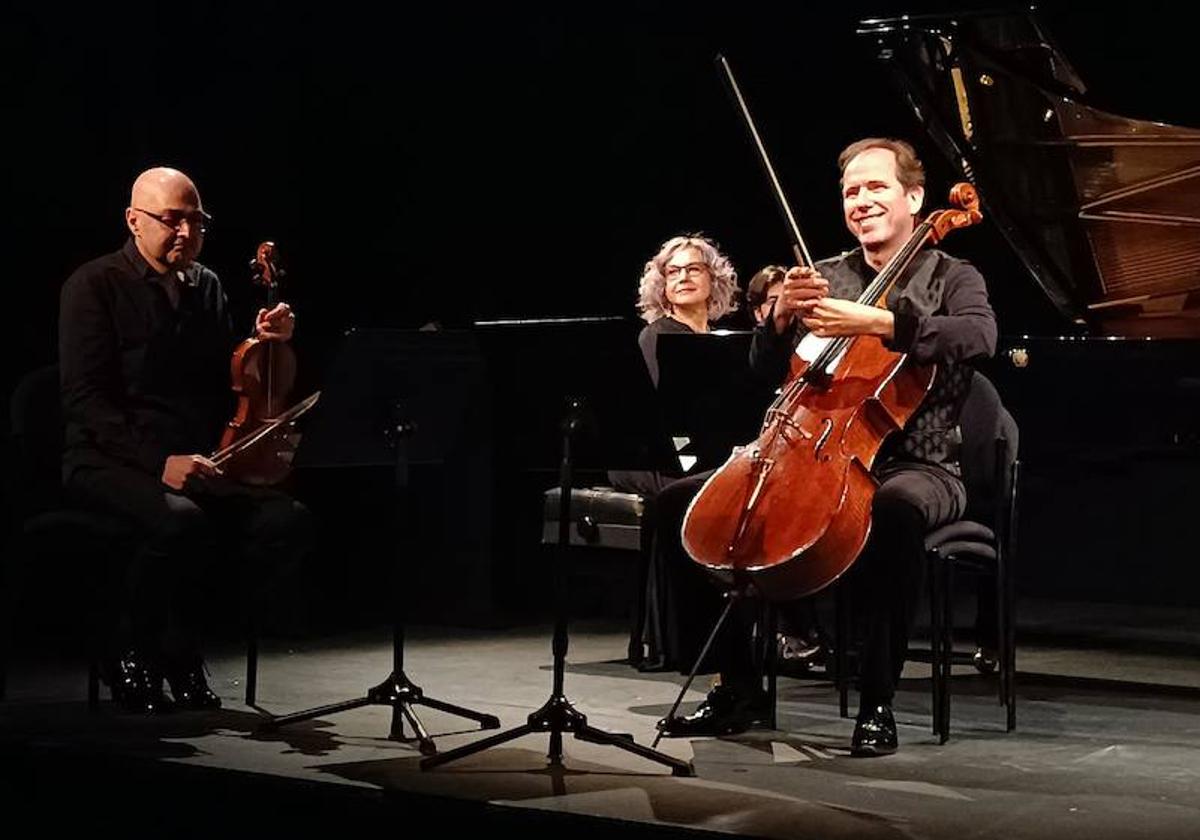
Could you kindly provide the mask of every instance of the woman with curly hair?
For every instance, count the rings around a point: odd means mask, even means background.
[[[730,260],[721,253],[713,240],[698,234],[674,236],[663,243],[656,255],[646,262],[639,283],[637,306],[641,316],[648,323],[639,336],[639,343],[652,379],[657,386],[659,375],[656,350],[657,335],[664,333],[705,333],[710,330],[710,324],[735,309],[738,289],[736,272]]]
[[[648,322],[637,338],[652,381],[657,388],[659,381],[659,369],[657,355],[657,337],[665,333],[705,334],[710,331],[710,323],[736,309],[738,288],[736,270],[712,240],[699,234],[673,236],[662,244],[656,254],[646,262],[639,283],[637,307],[642,318]],[[625,492],[637,493],[650,500],[669,482],[684,475],[639,470],[635,471],[609,471],[609,478],[614,487]]]
[[[699,234],[674,236],[662,244],[657,253],[645,263],[639,284],[637,307],[642,318],[648,322],[637,338],[652,381],[658,386],[657,338],[664,333],[709,333],[711,322],[736,309],[738,288],[736,273],[729,259],[723,255],[712,240]],[[676,662],[671,645],[675,634],[667,627],[676,620],[678,595],[653,551],[646,573],[645,602],[637,614],[641,620],[634,630],[630,646],[631,663],[643,670],[660,670]],[[618,490],[640,494],[648,505],[647,520],[653,522],[653,501],[660,491],[685,474],[681,472],[642,471],[611,471],[608,478]]]

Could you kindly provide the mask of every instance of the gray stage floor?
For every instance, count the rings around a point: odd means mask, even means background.
[[[546,735],[534,735],[429,772],[420,772],[415,744],[388,741],[389,709],[369,707],[297,725],[272,734],[255,734],[260,713],[241,704],[244,661],[240,649],[227,648],[210,655],[211,683],[227,702],[222,711],[141,718],[118,714],[105,702],[95,715],[85,709],[83,672],[76,664],[21,661],[12,666],[8,700],[0,706],[0,737],[44,755],[104,754],[139,761],[195,766],[338,786],[484,802],[500,808],[528,809],[716,832],[780,838],[834,837],[1113,838],[1200,837],[1200,612],[1042,603],[1024,604],[1018,687],[1018,731],[1008,734],[990,682],[966,667],[956,672],[951,742],[940,747],[929,731],[928,665],[909,664],[897,705],[902,750],[886,759],[853,759],[846,750],[853,723],[838,717],[835,691],[824,681],[781,678],[778,731],[755,730],[737,737],[661,741],[660,749],[695,763],[697,778],[673,778],[666,769],[613,748],[565,739],[566,769],[552,772],[545,767]],[[409,636],[407,671],[432,696],[495,714],[506,727],[520,723],[550,694],[549,627],[489,632],[421,627]],[[649,743],[683,678],[639,673],[623,664],[626,636],[615,628],[592,624],[572,628],[566,692],[592,724]],[[385,677],[390,665],[389,633],[385,630],[297,644],[265,643],[258,699],[263,710],[279,714],[350,698]],[[426,709],[421,716],[442,750],[481,737],[460,719]],[[701,699],[706,683],[689,693],[689,704]]]

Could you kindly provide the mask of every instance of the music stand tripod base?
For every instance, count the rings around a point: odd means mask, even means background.
[[[384,466],[393,469],[397,521],[402,519],[407,508],[408,467],[413,458],[431,460],[441,459],[448,444],[429,431],[452,423],[451,418],[466,410],[461,381],[450,387],[451,376],[434,391],[428,387],[431,341],[435,359],[459,359],[463,346],[462,339],[451,336],[438,337],[409,331],[350,330],[335,363],[322,403],[325,412],[306,436],[308,449],[298,451],[305,466],[339,467]],[[268,733],[289,725],[371,705],[389,706],[392,710],[389,738],[405,742],[405,722],[413,731],[421,754],[432,755],[438,750],[413,708],[424,706],[474,721],[486,730],[501,728],[499,718],[427,696],[405,673],[405,633],[410,579],[394,566],[392,580],[392,666],[387,677],[356,698],[290,714],[269,717],[258,728]],[[426,435],[417,435],[417,424],[407,407],[413,393],[426,393],[425,399],[438,401],[440,414],[423,414]]]
[[[398,741],[410,740],[404,734],[405,720],[414,732],[419,750],[425,756],[437,754],[437,747],[412,707],[422,705],[477,722],[483,730],[498,729],[501,721],[494,715],[480,712],[427,696],[422,689],[408,678],[404,669],[405,631],[405,617],[401,609],[393,616],[393,670],[385,680],[367,690],[365,696],[290,714],[273,717],[261,724],[259,730],[266,732],[275,731],[284,726],[370,705],[385,705],[393,709],[389,738]],[[396,600],[401,601],[403,596],[398,594]]]
[[[290,714],[273,717],[259,726],[260,731],[273,732],[284,726],[370,705],[390,706],[393,710],[392,724],[389,739],[403,741],[410,740],[404,734],[404,721],[413,729],[420,753],[427,756],[437,754],[437,747],[413,709],[413,705],[422,705],[478,722],[483,730],[499,729],[501,723],[496,716],[476,711],[425,696],[422,689],[410,681],[402,670],[391,675],[380,684],[369,689],[366,696]]]
[[[538,710],[530,714],[525,724],[449,751],[423,758],[420,763],[421,770],[427,770],[530,734],[547,732],[550,736],[547,758],[552,766],[562,766],[562,732],[571,733],[577,740],[616,747],[670,767],[673,776],[692,777],[695,773],[692,763],[668,755],[635,742],[630,733],[611,733],[590,726],[585,715],[576,710],[564,696],[553,696]]]
[[[585,716],[573,707],[564,695],[565,661],[568,648],[567,589],[565,567],[570,525],[570,502],[572,483],[572,439],[581,422],[582,400],[572,400],[562,427],[562,458],[560,468],[559,555],[554,565],[554,596],[556,616],[552,643],[553,665],[553,679],[551,695],[542,707],[530,714],[525,724],[449,751],[423,758],[420,763],[421,770],[427,770],[527,735],[542,732],[549,733],[548,758],[552,766],[562,766],[562,736],[564,732],[570,733],[578,740],[615,747],[670,767],[674,776],[695,776],[693,764],[635,742],[631,734],[614,734],[590,726]]]

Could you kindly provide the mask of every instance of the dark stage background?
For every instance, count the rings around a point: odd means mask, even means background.
[[[760,171],[711,61],[719,49],[732,61],[814,252],[827,255],[852,244],[841,223],[835,155],[845,143],[871,133],[914,139],[930,170],[931,202],[939,202],[950,182],[949,170],[895,95],[869,43],[853,34],[861,17],[946,10],[931,3],[725,4],[586,4],[539,10],[507,4],[480,10],[456,3],[377,7],[343,4],[145,4],[136,8],[38,6],[8,11],[3,37],[7,140],[6,195],[5,396],[25,370],[54,361],[58,289],[75,265],[121,245],[128,188],[137,171],[168,163],[193,175],[215,220],[201,259],[219,272],[234,303],[250,308],[245,264],[262,238],[279,242],[294,283],[289,295],[299,315],[298,346],[309,385],[317,386],[346,327],[416,327],[433,320],[452,327],[480,318],[631,314],[641,264],[668,235],[697,229],[717,237],[746,279],[762,264],[788,260],[789,244]],[[1168,5],[1144,2],[1084,12],[1048,4],[1042,16],[1091,90],[1093,104],[1129,116],[1200,126],[1193,32]],[[1056,333],[1063,327],[991,226],[956,235],[947,250],[974,260],[987,276],[1003,333]],[[1035,571],[1024,573],[1030,588],[1070,589]],[[1173,584],[1141,595],[1166,600],[1192,597]],[[1111,580],[1091,596],[1131,596]]]

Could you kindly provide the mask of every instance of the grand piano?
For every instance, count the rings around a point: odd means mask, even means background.
[[[1119,116],[1088,105],[1088,90],[1034,11],[918,16],[861,21],[859,32],[886,66],[908,106],[957,174],[978,186],[986,213],[1059,317],[1052,331],[1025,333],[1019,312],[1001,312],[1002,344],[990,372],[1021,427],[1021,455],[1026,468],[1021,519],[1020,581],[1026,589],[1061,596],[1200,604],[1200,570],[1190,528],[1200,505],[1200,145],[1200,130]]]

